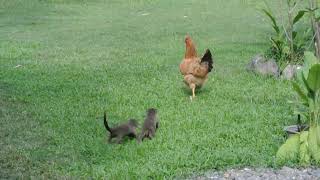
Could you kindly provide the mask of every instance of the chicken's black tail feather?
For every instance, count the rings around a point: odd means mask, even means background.
[[[213,60],[212,55],[209,49],[207,49],[205,53],[201,59],[201,63],[203,62],[207,62],[208,64],[208,72],[212,72],[211,71],[213,68]]]

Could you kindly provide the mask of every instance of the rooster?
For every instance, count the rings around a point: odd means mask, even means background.
[[[188,35],[185,39],[186,49],[185,56],[180,65],[180,71],[181,73],[184,77],[184,82],[192,91],[192,95],[191,100],[196,97],[195,96],[195,91],[196,87],[202,87],[206,81],[208,77],[208,73],[212,70],[213,66],[213,62],[212,55],[209,49],[208,48],[202,58],[198,58],[195,46],[193,42],[189,36]]]

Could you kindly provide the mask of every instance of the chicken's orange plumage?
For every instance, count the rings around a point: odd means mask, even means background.
[[[194,44],[192,40],[188,35],[185,39],[186,49],[185,56],[180,65],[180,71],[181,73],[184,77],[184,82],[189,86],[192,91],[192,96],[194,99],[195,95],[195,88],[197,87],[201,87],[206,81],[208,77],[208,73],[212,71],[213,65],[213,61],[211,53],[209,49],[208,48],[202,58],[199,58],[197,55],[196,49]]]

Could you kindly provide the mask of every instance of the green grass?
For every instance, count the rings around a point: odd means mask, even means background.
[[[278,147],[283,141],[282,126],[295,123],[291,106],[286,102],[295,96],[288,82],[253,75],[245,71],[245,66],[252,56],[263,52],[268,46],[267,37],[272,31],[257,9],[262,6],[262,2],[237,0],[206,0],[202,1],[188,0],[171,1],[167,0],[96,0],[89,3],[85,1],[41,0],[0,0],[0,163],[0,177],[42,177],[46,178],[73,177],[106,177],[113,179],[148,177],[182,177],[212,169],[249,166],[260,167],[274,167],[274,157]],[[213,49],[216,69],[211,75],[205,87],[197,93],[197,99],[190,103],[190,92],[184,85],[178,67],[184,53],[184,38],[185,34],[190,34],[196,43],[199,53],[203,53],[205,48]],[[141,124],[148,107],[155,107],[159,110],[160,128],[154,140],[138,144],[134,141],[127,142],[122,145],[106,144],[106,132],[102,123],[102,114],[106,109],[111,124],[121,123],[130,118],[137,118]]]

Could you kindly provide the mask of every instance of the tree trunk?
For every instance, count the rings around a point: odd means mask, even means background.
[[[320,60],[320,23],[318,22],[316,22],[315,16],[314,12],[311,19],[311,21],[315,38],[314,39],[315,53],[316,57]],[[313,9],[318,8],[318,4],[317,0],[311,0],[309,1],[310,5],[310,8]]]
[[[288,10],[288,20],[289,24],[288,24],[289,26],[287,31],[288,33],[288,39],[290,47],[291,54],[289,55],[291,55],[290,62],[294,61],[296,57],[295,56],[294,44],[293,35],[293,23],[292,10],[294,6],[294,4],[293,6],[289,0],[287,0]]]
[[[319,60],[320,58],[320,23],[318,22],[314,22],[315,39],[315,47],[316,55],[318,58]]]

